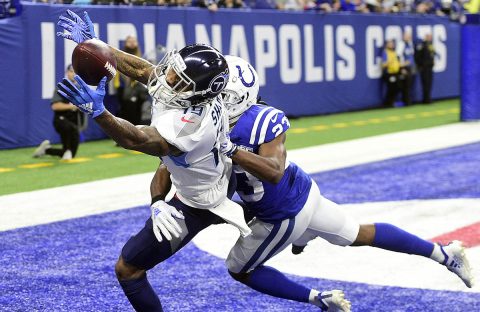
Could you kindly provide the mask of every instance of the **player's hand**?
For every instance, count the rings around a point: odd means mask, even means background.
[[[61,36],[62,37],[73,41],[77,43],[80,43],[89,39],[97,38],[95,33],[93,24],[86,11],[84,13],[84,21],[76,14],[72,10],[68,10],[64,14],[59,17],[58,25],[63,28],[67,32],[57,32],[57,36]]]
[[[178,238],[182,232],[182,230],[175,218],[184,219],[183,214],[174,207],[161,200],[156,202],[151,205],[151,215],[153,227],[154,234],[158,241],[162,242],[164,236],[169,242],[172,238],[172,235]]]
[[[221,141],[220,142],[220,152],[226,156],[228,157],[232,157],[236,152],[238,150],[238,146],[232,142],[231,143],[230,137],[228,132],[225,132],[224,134],[220,136]]]
[[[222,116],[223,118],[222,122],[223,120],[222,128],[218,137],[220,145],[220,152],[226,156],[230,158],[237,152],[238,148],[238,146],[232,142],[231,142],[229,134],[229,119],[228,114],[224,113]]]
[[[106,93],[105,88],[107,77],[102,78],[96,90],[91,89],[83,80],[79,75],[75,75],[75,79],[78,83],[78,87],[65,78],[61,82],[57,84],[58,90],[58,94],[65,98],[84,112],[95,118],[105,111],[103,100]]]

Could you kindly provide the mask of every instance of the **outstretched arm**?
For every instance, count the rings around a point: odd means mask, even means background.
[[[106,110],[94,119],[99,125],[105,133],[121,146],[124,148],[137,151],[154,156],[162,156],[167,155],[170,151],[170,146],[166,140],[159,134],[155,127],[147,126],[135,126],[129,122],[113,115],[107,110]]]
[[[93,117],[95,121],[99,124],[103,131],[124,148],[135,150],[154,156],[163,156],[169,154],[173,148],[158,132],[155,127],[147,126],[141,126],[137,127],[125,120],[114,116],[106,110],[103,104],[103,99],[105,95],[106,76],[101,80],[96,90],[91,89],[77,74],[75,79],[78,83],[78,87],[76,86],[67,79],[63,79],[58,85],[58,93],[80,109]]]
[[[59,17],[58,25],[63,28],[65,32],[58,32],[57,35],[70,40],[80,43],[86,40],[93,39],[98,39],[95,33],[93,24],[87,12],[84,12],[83,19],[81,18],[71,10],[68,10]],[[110,48],[116,59],[117,63],[117,69],[123,74],[144,84],[147,84],[151,72],[154,67],[155,66],[148,61],[133,55],[129,54],[110,46]]]
[[[259,151],[258,155],[241,149],[238,149],[236,153],[231,157],[233,161],[260,180],[275,184],[280,182],[284,175],[286,158],[286,149],[284,145],[286,138],[285,132],[270,142],[260,145]]]
[[[146,85],[151,73],[155,66],[153,64],[146,60],[131,54],[129,54],[118,49],[110,46],[110,48],[116,59],[117,63],[117,69],[123,74],[142,83]]]

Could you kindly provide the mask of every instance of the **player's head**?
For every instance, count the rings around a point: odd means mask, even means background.
[[[227,85],[221,93],[229,115],[229,123],[232,124],[236,122],[239,118],[251,105],[256,103],[259,90],[259,82],[258,75],[254,68],[245,60],[239,57],[229,55],[225,56],[227,61],[230,73],[230,77]]]
[[[215,49],[207,45],[199,44],[195,44],[186,46],[179,51],[174,50],[166,54],[153,71],[148,82],[148,89],[150,94],[154,99],[167,106],[177,108],[183,108],[207,104],[209,100],[217,96],[225,87],[228,81],[229,74],[227,62],[222,54]]]
[[[386,41],[385,46],[387,49],[394,50],[395,48],[395,40],[391,39],[390,39]]]

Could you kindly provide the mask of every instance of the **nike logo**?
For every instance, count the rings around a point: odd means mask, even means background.
[[[194,121],[192,121],[184,118],[186,117],[184,115],[181,119],[182,122],[190,123],[194,123]]]
[[[276,121],[278,117],[278,113],[276,114],[275,115],[275,116],[271,118],[271,122],[276,122]]]

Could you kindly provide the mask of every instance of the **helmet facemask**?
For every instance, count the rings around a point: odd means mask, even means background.
[[[229,119],[229,123],[232,124],[236,122],[246,109],[251,106],[244,102],[249,96],[248,91],[247,93],[241,92],[241,94],[235,90],[226,88],[221,94],[224,103],[227,110]]]
[[[190,98],[195,95],[196,83],[184,73],[186,66],[180,54],[175,50],[173,50],[165,55],[158,65],[153,69],[148,82],[148,91],[152,98],[168,107],[175,108],[186,108],[192,106]]]

